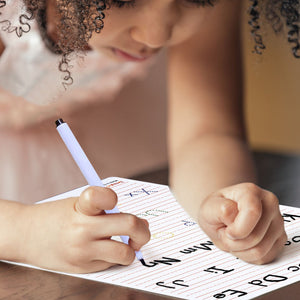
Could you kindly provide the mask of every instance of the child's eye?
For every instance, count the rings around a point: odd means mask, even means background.
[[[186,5],[191,5],[201,7],[209,6],[213,6],[216,1],[217,0],[181,0],[184,1]],[[134,0],[112,0],[111,3],[114,7],[115,6],[119,8],[124,7],[134,7],[136,3],[136,1]]]
[[[215,4],[216,0],[182,0],[187,3],[185,4],[187,5],[191,5],[199,7],[212,6]]]
[[[115,6],[119,8],[126,7],[134,7],[135,5],[135,0],[112,0],[111,3],[111,5]]]

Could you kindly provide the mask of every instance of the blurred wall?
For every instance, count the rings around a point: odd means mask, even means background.
[[[243,38],[245,66],[245,79],[246,115],[248,122],[249,136],[252,147],[259,150],[269,150],[279,152],[283,152],[300,153],[300,60],[293,57],[290,47],[286,41],[286,37],[283,33],[278,35],[273,32],[271,27],[266,24],[263,27],[263,37],[266,48],[263,55],[259,55],[252,53],[254,43],[250,34],[250,27],[247,23],[248,17],[245,12],[243,26]],[[247,0],[244,4],[249,3]]]

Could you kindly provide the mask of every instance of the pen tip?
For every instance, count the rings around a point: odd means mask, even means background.
[[[141,261],[140,262],[144,265],[146,264],[143,258],[139,260]]]
[[[56,126],[57,127],[62,124],[64,123],[63,119],[59,118],[61,119],[57,119],[55,122]]]

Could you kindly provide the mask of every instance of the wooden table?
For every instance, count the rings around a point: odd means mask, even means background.
[[[40,300],[65,299],[86,300],[90,299],[113,300],[166,300],[172,298],[122,287],[97,282],[54,273],[8,264],[0,262],[0,299],[7,299],[11,300],[20,299],[36,299]],[[255,158],[258,165],[260,185],[275,192],[279,197],[281,204],[291,205],[300,207],[300,158],[296,156],[292,156],[266,153],[256,153]],[[300,298],[300,282],[294,284],[257,298],[263,300],[278,300],[287,299],[292,300]],[[138,176],[135,179],[167,184],[167,169],[158,171]]]

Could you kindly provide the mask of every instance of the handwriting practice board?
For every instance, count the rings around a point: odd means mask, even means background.
[[[235,257],[216,248],[206,235],[199,227],[195,221],[191,219],[174,198],[171,192],[167,186],[114,177],[103,180],[105,185],[113,189],[118,195],[119,200],[118,205],[120,211],[131,213],[148,220],[150,225],[151,239],[141,250],[147,265],[143,265],[137,259],[131,266],[116,266],[101,272],[89,274],[68,274],[73,276],[147,291],[184,299],[250,299],[300,280],[300,208],[280,206],[288,236],[288,240],[282,255],[276,261],[266,265],[254,265],[243,262]],[[85,187],[45,200],[50,201],[79,195]]]

